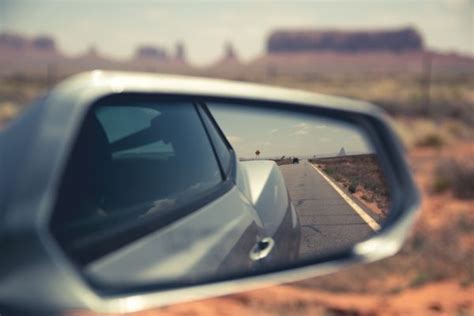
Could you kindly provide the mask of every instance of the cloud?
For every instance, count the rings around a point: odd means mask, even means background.
[[[275,133],[279,130],[277,129],[273,129],[268,133],[273,134]]]
[[[232,144],[237,144],[242,142],[244,140],[241,137],[233,135],[228,135],[230,136],[227,136],[228,141]]]
[[[302,122],[293,126],[299,129],[305,129],[309,128],[309,125],[306,123]]]
[[[296,131],[292,134],[295,135],[304,135],[308,134],[308,130],[306,129],[300,129]]]
[[[293,132],[293,135],[304,135],[308,134],[309,125],[306,123],[302,122],[293,126],[297,129],[297,130]]]

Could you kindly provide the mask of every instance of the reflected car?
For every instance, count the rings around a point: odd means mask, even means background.
[[[151,102],[142,97],[112,98],[103,99],[87,114],[72,151],[62,182],[52,221],[52,231],[65,250],[76,263],[87,267],[87,273],[100,277],[100,281],[107,284],[138,284],[143,281],[143,271],[149,271],[152,265],[155,272],[146,274],[146,280],[183,280],[189,282],[199,279],[270,267],[280,263],[296,261],[299,252],[300,234],[299,221],[278,166],[271,160],[239,161],[232,147],[222,132],[205,104],[162,102]],[[143,240],[138,248],[121,247],[157,228],[166,227],[158,238]],[[149,253],[154,253],[161,250],[151,258]]]

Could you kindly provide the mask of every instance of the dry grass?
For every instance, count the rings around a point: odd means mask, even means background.
[[[233,69],[215,69],[211,72],[207,70],[197,70],[191,75],[202,76],[223,77],[229,79],[262,83],[305,90],[320,93],[329,94],[370,101],[382,107],[389,113],[395,116],[405,116],[441,120],[452,119],[469,124],[474,124],[474,90],[470,87],[474,86],[474,72],[457,73],[445,72],[434,72],[429,90],[427,90],[422,77],[419,72],[400,72],[396,73],[376,72],[360,69],[355,73],[345,73],[340,71],[320,72],[316,69],[308,74],[303,73],[279,74],[268,76],[267,69],[254,68],[250,67],[244,68],[240,67]],[[17,75],[12,77],[0,78],[0,102],[8,101],[22,106],[47,90],[48,84],[44,78],[37,78],[21,75]],[[305,64],[305,69],[312,68]]]
[[[424,118],[402,117],[397,117],[397,119],[392,121],[392,126],[400,137],[401,137],[406,148],[411,149],[415,147],[441,149],[444,147],[449,147],[459,141],[469,141],[474,139],[474,130],[473,125],[457,120],[450,119],[436,120]]]
[[[468,75],[448,76],[438,75],[434,78],[428,92],[424,87],[419,76],[413,75],[409,76],[376,75],[363,74],[356,76],[352,75],[324,77],[317,76],[304,78],[292,77],[275,77],[265,81],[267,83],[287,87],[302,89],[315,92],[342,96],[369,101],[381,107],[394,116],[427,117],[433,119],[443,119],[450,118],[462,121],[470,124],[474,123],[474,93],[470,87],[474,86],[474,75]]]

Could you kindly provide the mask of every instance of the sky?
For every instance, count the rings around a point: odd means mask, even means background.
[[[235,106],[207,103],[211,112],[236,152],[239,158],[255,158],[257,149],[261,152],[260,158],[279,158],[283,156],[289,157],[297,156],[301,158],[317,156],[333,156],[338,154],[342,147],[347,154],[354,153],[373,153],[372,147],[361,131],[351,126],[336,121],[318,117],[281,111],[244,108]]]
[[[189,61],[196,65],[208,65],[220,57],[225,43],[231,42],[244,62],[264,53],[266,40],[272,30],[284,28],[297,29],[334,29],[351,30],[413,26],[424,36],[427,47],[443,51],[453,51],[473,55],[473,40],[474,0],[390,0],[262,1],[228,0],[202,1],[196,0],[176,1],[72,0],[0,0],[0,32],[16,32],[30,36],[44,34],[53,36],[61,50],[70,55],[85,53],[93,45],[103,54],[113,58],[126,59],[132,55],[137,45],[146,44],[162,46],[172,51],[176,42],[181,40],[185,45]]]

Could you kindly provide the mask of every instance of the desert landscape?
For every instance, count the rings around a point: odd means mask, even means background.
[[[391,258],[363,266],[355,266],[334,274],[275,287],[143,312],[136,315],[463,315],[474,315],[474,88],[474,57],[433,51],[425,48],[421,36],[413,30],[401,30],[401,45],[394,47],[380,47],[372,43],[384,43],[384,36],[379,34],[364,46],[354,48],[346,43],[352,39],[348,34],[310,33],[290,34],[278,31],[269,43],[267,52],[248,63],[241,63],[230,44],[225,51],[225,55],[213,66],[202,68],[193,67],[186,62],[183,46],[178,46],[174,55],[152,47],[137,49],[137,55],[130,61],[112,61],[92,50],[87,55],[73,58],[64,56],[57,48],[52,38],[28,38],[20,35],[0,34],[0,129],[6,127],[35,99],[43,95],[60,80],[79,71],[98,68],[198,75],[262,83],[370,101],[385,110],[405,147],[408,160],[423,198],[421,216],[401,252]],[[389,202],[385,194],[368,188],[365,197],[373,201],[383,213]],[[329,174],[330,161],[315,161]],[[289,41],[299,43],[285,46],[297,48],[281,51],[277,49]],[[321,46],[322,38],[333,38],[331,46]],[[348,181],[345,175],[339,181],[343,184]],[[366,34],[356,34],[365,38],[372,38]]]

